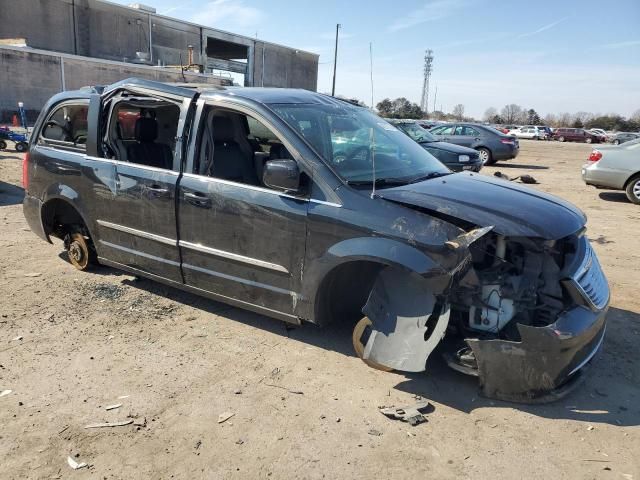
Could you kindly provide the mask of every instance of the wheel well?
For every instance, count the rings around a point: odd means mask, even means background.
[[[67,234],[79,229],[84,234],[89,236],[88,229],[82,217],[79,213],[76,208],[66,201],[59,199],[54,199],[45,203],[42,208],[41,213],[44,230],[46,235],[52,235],[63,240]]]
[[[632,174],[626,181],[623,188],[626,189],[631,182],[635,179],[639,177],[640,177],[640,172],[635,172],[637,173]]]
[[[354,321],[360,319],[363,315],[361,311],[367,300],[378,274],[386,265],[371,261],[352,261],[337,266],[327,274],[321,283],[315,304],[315,319],[318,324],[325,325],[339,319],[343,321]]]

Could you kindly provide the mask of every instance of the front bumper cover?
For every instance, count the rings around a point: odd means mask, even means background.
[[[543,403],[556,400],[567,394],[577,385],[583,369],[599,351],[605,335],[607,306],[600,311],[593,311],[581,306],[576,306],[560,316],[556,322],[544,327],[534,327],[523,325],[518,325],[522,341],[466,339],[474,353],[478,366],[478,375],[482,394],[487,397],[516,402],[531,403]]]

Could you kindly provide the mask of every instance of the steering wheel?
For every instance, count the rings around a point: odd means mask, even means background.
[[[361,162],[363,161],[369,164],[369,160],[371,153],[369,146],[362,145],[355,148],[347,154],[341,154],[334,158],[334,162],[339,165],[343,167],[349,165],[350,163]],[[362,167],[362,165],[353,165],[356,166]],[[366,154],[363,156],[362,154]]]

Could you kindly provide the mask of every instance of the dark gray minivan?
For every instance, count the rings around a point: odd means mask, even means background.
[[[427,358],[446,335],[446,359],[453,368],[479,378],[481,391],[488,396],[520,401],[552,399],[573,387],[603,342],[609,297],[608,284],[585,234],[585,216],[571,204],[541,192],[474,173],[452,173],[412,139],[366,109],[325,95],[300,90],[250,88],[202,89],[131,79],[107,86],[57,94],[45,106],[34,129],[24,167],[24,214],[32,230],[44,239],[62,238],[71,262],[82,271],[99,263],[292,323],[352,322],[355,352],[371,367],[414,372],[425,371]]]

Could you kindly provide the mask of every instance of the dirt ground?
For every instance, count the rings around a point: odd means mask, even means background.
[[[48,245],[29,231],[22,215],[19,154],[0,152],[0,390],[13,390],[0,398],[0,478],[299,478],[439,478],[547,478],[640,479],[640,296],[637,292],[640,268],[640,208],[627,202],[622,192],[607,192],[583,185],[579,171],[591,148],[585,145],[523,141],[519,158],[482,171],[491,176],[496,169],[513,177],[526,172],[539,180],[538,188],[571,200],[589,215],[589,234],[613,289],[605,346],[584,384],[564,400],[548,405],[520,405],[479,398],[475,380],[448,369],[436,354],[429,360],[429,372],[416,375],[380,372],[366,367],[352,352],[349,326],[339,324],[324,330],[310,325],[289,329],[281,322],[220,304],[105,268],[89,273],[78,272],[67,262],[60,243]],[[427,423],[415,427],[388,419],[378,412],[378,405],[411,405],[419,395],[429,400],[434,407]],[[136,421],[120,427],[85,429],[89,423]],[[68,455],[90,467],[74,471],[67,464]],[[227,412],[235,415],[219,424],[219,415]],[[121,407],[107,411],[104,407],[122,403]]]

